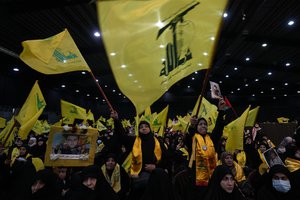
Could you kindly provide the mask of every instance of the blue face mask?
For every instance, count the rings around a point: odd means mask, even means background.
[[[272,180],[272,184],[275,189],[279,192],[286,193],[291,189],[290,181],[288,180]]]

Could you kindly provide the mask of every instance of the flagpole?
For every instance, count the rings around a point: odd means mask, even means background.
[[[210,71],[211,71],[211,68],[208,68],[206,71],[205,77],[203,81],[202,88],[201,92],[198,106],[196,112],[196,116],[198,116],[198,115],[202,101],[202,99],[204,95],[205,89],[207,85]]]
[[[113,111],[114,110],[111,104],[105,94],[103,90],[97,81],[92,71],[90,71],[90,73],[96,84],[97,85],[100,92],[106,101],[109,107],[110,111]]]

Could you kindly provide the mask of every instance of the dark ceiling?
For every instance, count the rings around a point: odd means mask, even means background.
[[[101,37],[95,37],[94,32],[99,31],[95,1],[73,0],[47,1],[1,0],[0,11],[0,100],[0,105],[2,109],[22,106],[35,80],[39,80],[40,86],[47,102],[48,111],[59,111],[59,99],[64,99],[86,108],[91,108],[94,113],[108,112],[107,105],[90,75],[79,72],[74,72],[58,75],[44,75],[33,70],[22,62],[18,57],[22,50],[21,42],[25,40],[47,38],[60,32],[67,28],[113,106],[117,109],[133,114],[134,108],[128,99],[123,96],[117,86],[111,71]],[[300,7],[299,0],[230,0],[226,11],[228,16],[223,18],[223,24],[209,80],[220,83],[221,90],[238,110],[245,109],[247,105],[259,105],[267,111],[272,110],[279,115],[289,115],[293,118],[299,118],[300,104]],[[177,108],[179,113],[192,109],[194,103],[201,90],[202,81],[205,71],[201,71],[197,74],[191,75],[177,83],[161,98],[153,105],[160,109],[168,104],[173,105],[173,113]],[[294,21],[294,25],[287,25],[290,20]],[[18,72],[12,70],[16,67],[20,68]],[[207,97],[209,100],[209,93],[207,88]],[[74,92],[79,89],[79,93]],[[268,118],[266,114],[264,120]],[[264,42],[267,46],[263,47]],[[66,87],[62,88],[63,83]]]

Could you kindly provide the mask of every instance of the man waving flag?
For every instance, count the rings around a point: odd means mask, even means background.
[[[147,107],[151,105],[165,93],[174,83],[196,71],[209,68],[213,55],[219,28],[227,0],[158,0],[144,1],[128,0],[124,1],[120,0],[115,1],[98,1],[98,13],[100,26],[102,30],[103,39],[113,73],[120,89],[132,102],[135,106],[137,113],[141,114]]]

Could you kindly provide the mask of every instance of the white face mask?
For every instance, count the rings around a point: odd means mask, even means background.
[[[286,193],[291,189],[290,181],[288,180],[272,180],[272,184],[275,189],[279,192]]]

